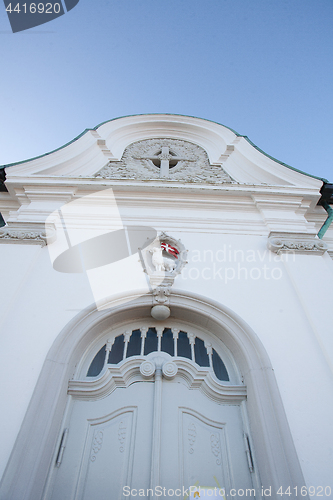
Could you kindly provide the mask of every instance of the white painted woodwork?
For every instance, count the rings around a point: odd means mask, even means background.
[[[254,488],[247,462],[243,438],[244,426],[241,415],[240,404],[220,404],[212,401],[199,391],[191,391],[183,384],[178,381],[163,381],[163,398],[161,460],[161,483],[175,489],[196,484],[214,487],[218,484],[229,492],[230,488]],[[176,471],[174,464],[177,464]]]
[[[74,401],[68,425],[69,430],[67,444],[60,467],[55,467],[52,481],[44,498],[55,500],[90,500],[96,497],[101,500],[118,499],[122,498],[122,487],[129,484],[149,486],[152,438],[151,432],[153,415],[152,411],[154,388],[154,383],[145,381],[133,384],[125,390],[119,388],[107,398],[103,398],[93,402],[78,400]]]
[[[228,491],[232,488],[253,488],[243,437],[244,431],[240,405],[245,396],[240,387],[239,402],[232,401],[234,397],[222,396],[226,389],[220,383],[221,402],[200,391],[200,385],[193,390],[166,353],[156,352],[147,356],[148,361],[138,360],[144,367],[138,377],[127,386],[114,388],[106,397],[95,387],[100,397],[88,398],[77,388],[77,399],[73,396],[72,408],[65,424],[68,429],[68,438],[61,465],[55,462],[44,500],[89,500],[97,495],[100,500],[109,500],[111,491],[113,500],[122,499],[123,486],[145,490],[159,486],[174,489],[188,487],[195,484],[214,487],[218,484]],[[183,359],[181,372],[195,370],[194,362]],[[129,372],[135,360],[125,361]],[[205,369],[203,377],[211,378],[209,369]],[[158,496],[150,495],[150,500],[157,500]],[[92,383],[82,381],[81,387]]]

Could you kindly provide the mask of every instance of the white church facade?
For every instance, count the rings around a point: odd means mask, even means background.
[[[333,376],[332,295],[333,266],[332,183],[294,169],[263,153],[245,137],[222,125],[194,117],[158,114],[122,117],[87,130],[70,143],[46,155],[1,168],[0,209],[4,223],[0,229],[2,315],[0,321],[2,389],[0,468],[0,500],[74,500],[142,498],[257,498],[333,498]]]

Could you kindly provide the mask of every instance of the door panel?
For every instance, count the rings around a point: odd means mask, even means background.
[[[123,486],[127,485],[133,488],[139,488],[143,484],[148,486],[150,478],[150,468],[152,441],[151,431],[152,425],[152,409],[154,384],[150,382],[137,382],[126,388],[118,388],[106,398],[93,401],[73,401],[73,408],[67,425],[69,429],[67,443],[62,462],[59,468],[55,468],[52,484],[46,498],[54,500],[90,500],[96,497],[100,500],[121,499]]]
[[[84,459],[78,483],[78,487],[77,498],[85,500],[91,500],[98,491],[100,498],[110,498],[110,491],[115,498],[120,498],[122,486],[128,484],[133,463],[134,442],[137,412],[137,408],[130,409],[126,408],[118,411],[99,422],[90,421],[86,441],[88,449],[84,453]],[[105,491],[109,495],[104,495]]]
[[[229,487],[230,483],[229,476],[229,462],[227,454],[225,439],[225,424],[208,420],[203,415],[197,414],[190,410],[179,408],[179,415],[182,437],[181,442],[182,446],[181,455],[183,484],[186,486],[197,484],[204,486],[217,486],[216,478],[221,487]]]
[[[240,405],[222,404],[214,402],[198,390],[190,390],[180,382],[163,380],[163,398],[161,460],[161,483],[168,488],[181,488],[196,484],[203,486],[219,486],[228,492],[231,488],[253,488],[245,451]]]

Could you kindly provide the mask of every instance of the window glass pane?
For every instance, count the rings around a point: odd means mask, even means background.
[[[145,341],[144,355],[145,354],[146,355],[152,352],[157,351],[158,342],[157,335],[155,328],[149,328]]]
[[[186,332],[180,331],[179,334],[177,344],[177,352],[178,356],[185,357],[191,359],[191,348],[190,346],[188,337]]]
[[[89,377],[93,377],[99,375],[102,370],[104,364],[105,356],[105,349],[106,345],[104,345],[98,352],[91,363],[87,373],[88,378]]]
[[[174,344],[173,335],[171,329],[165,327],[161,341],[161,350],[171,355],[172,356],[174,356]]]
[[[127,348],[127,358],[132,356],[139,355],[140,355],[141,349],[141,331],[139,330],[133,330]]]
[[[195,354],[195,359],[196,363],[200,365],[200,366],[209,367],[209,357],[207,353],[206,349],[204,345],[204,341],[196,336],[194,348]]]
[[[110,353],[108,363],[112,364],[116,364],[123,360],[124,340],[124,335],[119,335],[121,336],[116,337]]]
[[[213,367],[214,371],[217,378],[222,381],[229,381],[229,376],[225,366],[219,355],[218,355],[214,349],[213,350],[213,357],[212,355]]]

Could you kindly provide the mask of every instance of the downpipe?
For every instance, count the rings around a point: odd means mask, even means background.
[[[324,223],[318,233],[318,237],[321,239],[323,238],[331,223],[333,219],[333,210],[327,201],[323,201],[322,204],[323,207],[326,211],[328,215]]]

